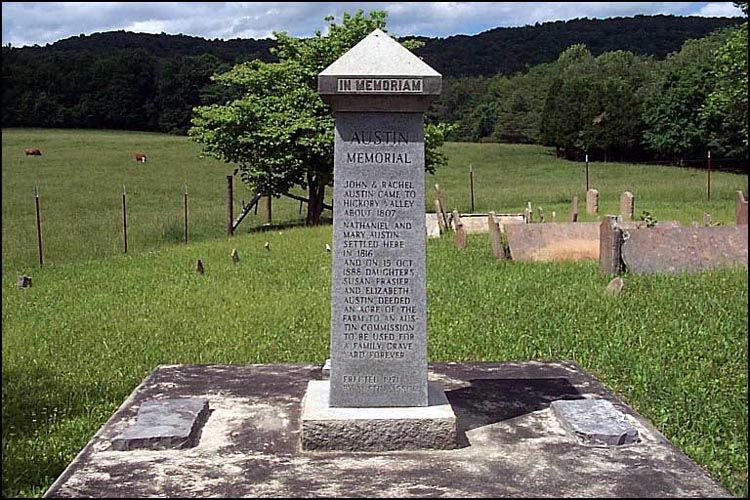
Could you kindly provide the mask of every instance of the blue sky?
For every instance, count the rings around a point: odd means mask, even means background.
[[[270,38],[274,31],[284,31],[295,36],[304,37],[313,35],[315,29],[324,29],[327,23],[322,19],[331,13],[339,23],[343,12],[384,10],[388,12],[388,31],[395,36],[418,35],[442,38],[458,34],[472,35],[497,27],[533,25],[537,23],[586,17],[593,18],[628,17],[638,15],[672,14],[682,16],[739,16],[743,13],[730,2],[2,2],[2,45],[12,44],[17,47],[37,44],[42,46],[70,36],[116,30],[153,33],[184,34],[210,39],[255,38]]]

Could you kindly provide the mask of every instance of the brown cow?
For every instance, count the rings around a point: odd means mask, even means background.
[[[30,156],[42,156],[40,149],[36,148],[26,148],[25,151],[25,155]]]
[[[135,155],[135,158],[137,162],[140,162],[145,163],[147,160],[148,159],[146,154],[141,152],[137,152]]]

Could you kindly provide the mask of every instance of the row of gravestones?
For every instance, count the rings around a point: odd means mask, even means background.
[[[709,214],[705,214],[703,228],[696,223],[684,229],[677,221],[663,221],[654,226],[625,220],[622,216],[607,216],[600,222],[565,224],[502,224],[494,212],[490,212],[487,221],[492,252],[496,258],[528,261],[583,260],[599,260],[603,272],[615,274],[625,271],[636,273],[652,273],[690,271],[738,265],[747,267],[747,203],[742,192],[736,191],[736,225],[720,227],[711,223]],[[465,248],[468,240],[460,214],[455,210],[452,215],[455,231],[455,240],[457,248]],[[629,193],[623,193],[621,208],[632,206],[633,196]]]

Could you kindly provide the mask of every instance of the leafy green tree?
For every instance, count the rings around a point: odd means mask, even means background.
[[[583,124],[582,141],[590,152],[598,152],[604,155],[605,162],[613,154],[622,159],[624,155],[640,148],[643,125],[641,117],[641,102],[638,90],[645,77],[646,65],[643,59],[627,51],[606,52],[595,59],[595,71],[593,75]]]
[[[205,54],[198,56],[178,56],[166,61],[160,71],[157,100],[157,104],[159,115],[158,123],[159,129],[169,133],[185,134],[189,126],[193,107],[203,104],[202,99],[205,95],[206,86],[213,74],[229,70],[229,66],[222,64],[218,58],[210,54]]]
[[[330,23],[325,36],[318,29],[313,37],[302,40],[283,33],[273,33],[277,40],[276,54],[280,62],[268,63],[257,60],[235,66],[231,71],[214,77],[217,82],[242,89],[242,97],[223,105],[202,106],[195,109],[189,136],[201,144],[204,153],[236,165],[242,179],[255,192],[279,197],[298,185],[308,191],[307,225],[314,225],[320,222],[326,186],[333,184],[333,161],[334,121],[330,107],[324,103],[317,93],[317,75],[376,28],[385,29],[385,11],[374,11],[366,18],[360,9],[355,15],[344,14],[341,26],[334,24],[332,16],[325,19]],[[445,126],[426,126],[426,170],[431,171],[445,160],[436,149],[442,144],[443,136],[448,130]]]
[[[548,92],[544,110],[544,118],[541,125],[541,137],[544,144],[564,149],[567,155],[577,154],[581,151],[586,150],[587,146],[583,140],[583,133],[586,117],[586,104],[589,98],[595,64],[594,59],[587,47],[581,44],[576,44],[565,50],[558,58],[558,75],[552,81]]]
[[[708,95],[700,117],[706,120],[712,149],[722,151],[725,155],[747,158],[748,152],[748,23],[746,22],[736,28],[730,29],[725,44],[715,51],[715,67],[711,72],[715,85]],[[748,2],[744,2],[744,10],[747,15]]]
[[[721,31],[701,39],[687,41],[679,53],[672,54],[658,66],[650,83],[644,89],[644,94],[642,115],[645,126],[644,139],[645,144],[661,156],[681,158],[688,157],[704,157],[706,152],[710,148],[709,139],[710,135],[707,119],[700,113],[714,85],[714,80],[711,76],[716,50],[724,44],[727,32]]]

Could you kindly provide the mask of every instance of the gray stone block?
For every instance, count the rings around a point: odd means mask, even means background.
[[[329,402],[330,388],[328,381],[310,381],[302,405],[302,449],[310,451],[380,451],[438,449],[451,449],[456,446],[457,430],[456,416],[441,387],[434,383],[428,385],[429,406],[378,408],[341,408],[331,407]]]
[[[638,431],[629,424],[624,415],[613,406],[611,402],[603,399],[581,399],[579,400],[560,400],[551,402],[551,408],[564,427],[578,439],[582,444],[604,446],[616,446],[634,443],[638,441]]]
[[[140,448],[153,449],[178,449],[192,447],[197,445],[203,425],[208,418],[209,412],[208,400],[201,398],[186,398],[152,401],[145,401],[138,410],[135,424],[111,441],[112,449],[122,451]]]

